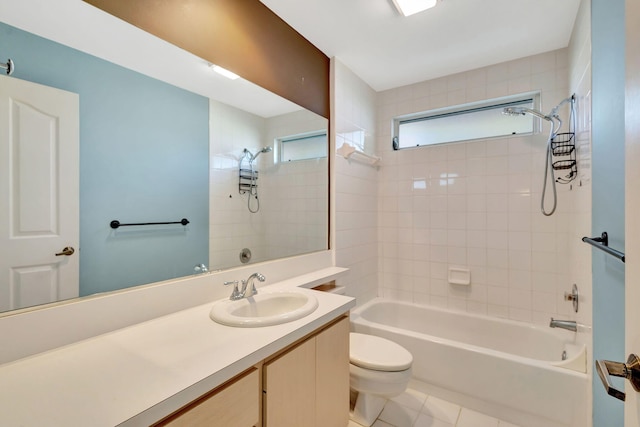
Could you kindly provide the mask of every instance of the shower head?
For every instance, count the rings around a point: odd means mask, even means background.
[[[525,113],[522,108],[518,107],[507,107],[503,109],[502,114],[504,115],[515,116],[524,115]]]
[[[249,150],[245,148],[244,151],[245,155],[248,155],[250,163],[251,162],[253,162],[260,154],[265,153],[271,152],[273,150],[271,146],[268,146],[264,147],[254,155]]]
[[[515,116],[521,115],[530,114],[545,120],[553,122],[551,118],[536,110],[531,109],[523,107],[505,107],[502,113],[506,115]]]

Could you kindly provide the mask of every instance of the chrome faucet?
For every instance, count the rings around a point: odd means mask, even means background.
[[[548,325],[552,328],[558,328],[565,329],[570,331],[577,332],[577,324],[575,321],[563,320],[557,320],[553,318],[551,318],[550,325]]]
[[[258,293],[257,289],[255,288],[255,284],[254,279],[258,279],[261,283],[265,281],[265,276],[261,274],[256,272],[251,275],[247,279],[242,281],[242,297],[249,297],[254,295]],[[250,290],[250,294],[246,295],[247,290]],[[250,289],[248,288],[250,284]]]
[[[265,282],[265,276],[259,273],[254,273],[245,280],[241,280],[242,286],[241,290],[238,289],[238,285],[240,282],[236,280],[224,282],[224,286],[232,285],[233,283],[234,287],[232,293],[229,300],[238,300],[246,297],[250,297],[258,293],[257,288],[256,290],[254,280],[257,279],[261,282]],[[247,291],[251,292],[247,296]]]

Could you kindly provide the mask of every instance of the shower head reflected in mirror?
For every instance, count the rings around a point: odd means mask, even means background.
[[[255,159],[261,154],[273,151],[272,146],[265,146],[254,155],[245,147],[239,163],[239,190],[240,194],[248,194],[247,202],[248,210],[252,213],[257,213],[260,208],[260,201],[258,195],[258,187],[257,182],[258,176],[258,172],[254,163]],[[248,160],[248,168],[243,166],[243,161]]]
[[[274,149],[270,146],[265,146],[267,147],[264,147],[254,155],[249,150],[245,148],[244,151],[245,155],[249,157],[249,162],[253,162],[260,154],[270,152]]]

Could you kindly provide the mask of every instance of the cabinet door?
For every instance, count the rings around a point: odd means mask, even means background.
[[[316,427],[345,427],[349,421],[349,318],[344,318],[316,336]]]
[[[264,365],[264,427],[344,427],[348,424],[349,408],[349,318],[344,318],[280,356]]]
[[[250,427],[258,424],[260,416],[260,377],[258,368],[254,368],[230,383],[192,403],[177,414],[155,426],[188,427],[204,426],[209,427]]]
[[[315,348],[315,339],[311,338],[282,355],[264,365],[264,414],[263,419],[265,427],[315,427],[315,408],[316,402],[315,383],[316,379],[315,370],[316,355]]]

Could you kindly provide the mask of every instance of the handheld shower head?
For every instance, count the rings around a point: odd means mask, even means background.
[[[251,161],[254,161],[259,155],[263,153],[267,153],[272,151],[272,147],[271,146],[267,146],[263,148],[254,155],[252,156]]]
[[[521,115],[530,114],[545,120],[553,122],[552,118],[536,110],[531,109],[523,107],[507,107],[502,110],[504,115],[516,116]]]
[[[506,107],[505,109],[504,107],[502,114],[505,115],[512,116],[516,116],[525,115],[524,108],[520,107]]]
[[[514,116],[524,115],[525,113],[522,108],[518,107],[507,107],[503,109],[502,113],[503,115]]]
[[[254,161],[260,154],[265,153],[271,152],[273,150],[271,146],[267,146],[265,147],[264,147],[254,155],[249,150],[245,148],[243,152],[244,152],[247,157],[248,155],[249,161],[250,163]]]

